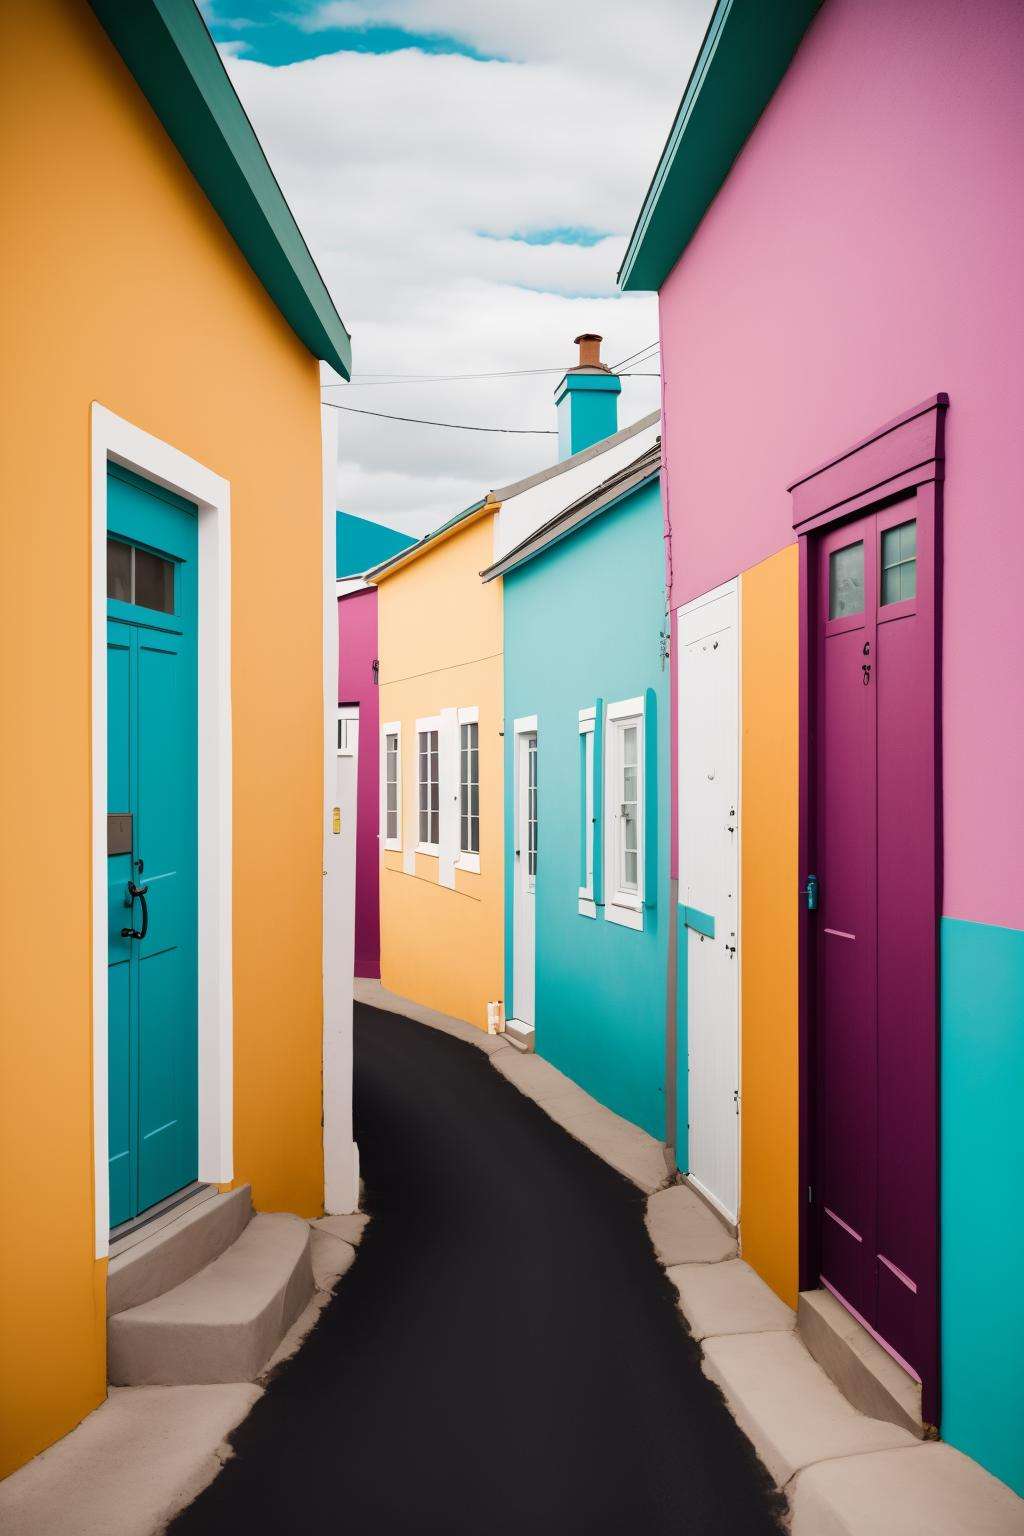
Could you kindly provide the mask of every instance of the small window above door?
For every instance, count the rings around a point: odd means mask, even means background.
[[[107,598],[169,614],[174,614],[175,567],[173,562],[151,552],[108,537],[107,544]]]
[[[864,612],[864,545],[862,540],[831,552],[829,559],[829,619],[839,619]]]

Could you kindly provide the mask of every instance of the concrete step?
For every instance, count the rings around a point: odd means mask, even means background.
[[[535,1049],[536,1034],[534,1026],[514,1018],[509,1018],[505,1021],[504,1036],[507,1042],[524,1053],[533,1053]]]
[[[802,1292],[798,1300],[797,1326],[800,1337],[812,1356],[854,1406],[869,1416],[898,1424],[920,1438],[925,1436],[922,1409],[921,1384],[910,1377],[853,1316],[825,1289]]]
[[[216,1195],[172,1220],[164,1222],[148,1236],[143,1236],[111,1257],[107,1275],[107,1315],[111,1316],[142,1304],[176,1287],[206,1267],[236,1242],[252,1218],[251,1186],[247,1184],[224,1194]]]
[[[651,1196],[647,1203],[646,1222],[651,1241],[662,1264],[666,1266],[715,1263],[733,1259],[737,1252],[737,1242],[718,1215],[687,1184],[674,1184]]]
[[[129,1386],[225,1383],[254,1380],[314,1292],[309,1224],[294,1215],[255,1215],[235,1242],[206,1267],[167,1292],[111,1317],[108,1329],[108,1376],[112,1384]]]

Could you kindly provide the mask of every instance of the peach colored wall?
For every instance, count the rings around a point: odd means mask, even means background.
[[[1024,756],[1024,688],[1007,686],[1019,663],[1024,534],[1019,385],[1024,347],[1024,8],[1015,0],[967,6],[960,0],[826,0],[791,67],[661,294],[666,448],[678,605],[763,560],[792,541],[789,483],[938,389],[948,391],[943,668],[945,912],[954,917],[1024,927],[1024,799],[1019,788]]]
[[[90,861],[90,407],[94,400],[202,462],[231,482],[233,600],[235,1167],[237,1181],[252,1180],[257,1206],[316,1215],[322,1208],[321,1076],[322,556],[321,439],[317,364],[288,329],[183,164],[84,0],[22,0],[2,7],[0,106],[6,205],[0,244],[0,298],[5,345],[0,410],[0,686],[7,736],[0,759],[3,855],[0,859],[0,1170],[0,1472],[8,1471],[70,1428],[105,1395],[105,1263],[94,1259]]]
[[[433,1009],[487,1028],[487,1002],[502,997],[504,913],[502,755],[502,583],[481,583],[478,573],[493,560],[493,514],[488,512],[381,582],[378,600],[381,723],[402,722],[402,830],[405,846],[416,841],[416,825],[410,814],[416,773],[416,719],[437,716],[443,708],[479,708],[480,873],[456,869],[454,890],[438,884],[438,858],[416,853],[416,875],[404,872],[402,852],[383,851],[381,873],[381,977],[383,986]]]
[[[798,1037],[797,904],[794,898],[798,885],[798,559],[793,545],[744,573],[741,579],[741,807],[741,1084],[741,1243],[743,1256],[791,1308],[796,1306],[798,1286]]]

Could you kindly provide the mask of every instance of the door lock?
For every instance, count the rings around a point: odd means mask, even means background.
[[[800,893],[805,897],[808,911],[817,911],[819,902],[819,880],[815,874],[809,874],[807,883]]]

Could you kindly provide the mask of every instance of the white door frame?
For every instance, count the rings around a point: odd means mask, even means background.
[[[233,1178],[232,764],[230,604],[231,600],[230,483],[178,450],[93,402],[91,409],[91,549],[92,985],[95,1256],[106,1257],[109,1244],[108,1100],[107,683],[107,603],[106,564],[108,463],[115,462],[196,504],[198,516],[198,1177],[208,1183],[227,1183]]]
[[[742,622],[739,578],[733,578],[676,609],[675,632],[678,662],[676,673],[677,703],[677,818],[679,845],[677,852],[679,905],[685,906],[684,894],[686,884],[682,843],[684,820],[682,758],[685,740],[685,724],[680,693],[683,643],[680,637],[682,621],[704,608],[726,597],[733,597],[735,601],[736,676],[735,682],[736,718],[735,760],[736,766],[735,898],[736,1032],[736,1065],[735,1170],[736,1210],[731,1210],[691,1172],[687,1177],[730,1223],[738,1224],[741,1205],[742,1081],[742,970],[740,962],[742,893],[741,885],[742,789],[742,719],[741,666]],[[687,1070],[688,1122],[692,1090],[692,1076]],[[688,1057],[690,1053],[691,1023],[687,1007]],[[716,935],[715,943],[724,943],[730,935]],[[689,933],[685,930],[683,941],[689,946]],[[687,1146],[687,1167],[691,1163]]]
[[[530,949],[533,971],[531,994],[532,1001],[528,1018],[521,1007],[522,989],[517,985],[527,963],[522,937],[526,909],[523,898],[528,878],[528,857],[526,823],[526,800],[528,787],[522,768],[526,739],[531,736],[538,737],[538,754],[539,744],[537,715],[515,718],[513,729],[514,755],[514,818],[513,829],[515,856],[513,895],[513,1017],[533,1028],[535,1024],[536,1004],[536,948],[535,887],[530,911],[533,928]]]
[[[323,855],[322,964],[323,1035],[322,1056],[324,1203],[328,1214],[345,1214],[358,1208],[359,1158],[353,1135],[352,1104],[353,1064],[353,1006],[356,818],[335,798],[339,785],[337,736],[339,656],[339,621],[336,579],[336,525],[337,415],[327,407],[321,409],[323,526],[323,674],[322,851]]]

